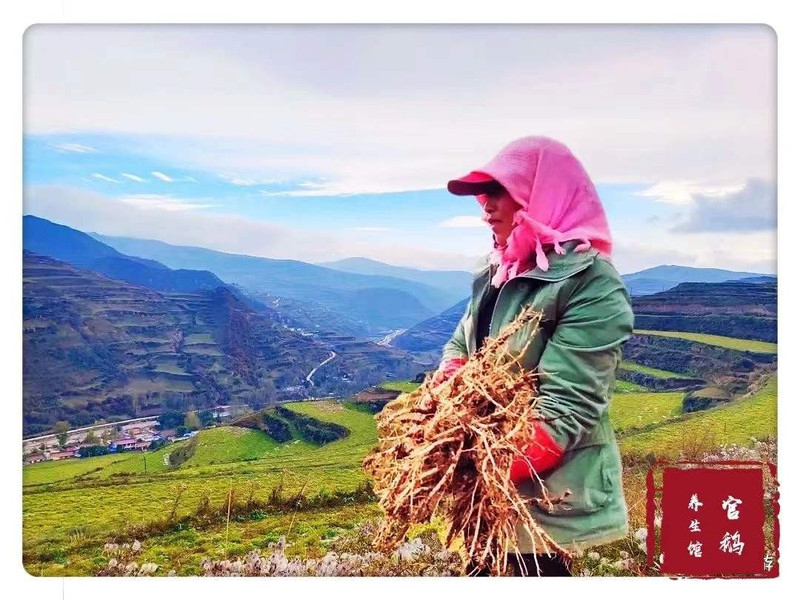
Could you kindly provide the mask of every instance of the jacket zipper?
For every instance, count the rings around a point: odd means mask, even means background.
[[[513,278],[503,283],[500,288],[497,294],[494,305],[492,308],[492,313],[490,316],[489,330],[486,336],[491,335],[492,329],[493,320],[496,312],[496,309],[499,304],[501,295],[503,290],[506,286]]]

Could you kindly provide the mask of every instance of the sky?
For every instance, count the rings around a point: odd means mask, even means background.
[[[665,263],[775,273],[776,264],[775,131],[775,35],[767,26],[704,26],[377,25],[101,26],[35,25],[24,38],[24,212],[83,230],[259,256],[318,262],[361,256],[392,264],[427,269],[471,269],[493,241],[475,198],[451,196],[445,182],[482,166],[509,141],[527,135],[546,135],[567,144],[581,161],[598,189],[614,236],[614,265],[624,274]]]

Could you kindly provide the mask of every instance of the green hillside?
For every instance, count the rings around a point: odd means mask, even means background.
[[[777,354],[777,344],[770,342],[699,333],[674,331],[640,330],[636,329],[635,333],[643,335],[650,335],[684,339],[700,343],[736,350],[762,353]]]
[[[777,376],[773,373],[759,390],[720,407],[688,414],[681,420],[661,426],[650,431],[623,436],[620,443],[623,454],[645,455],[651,453],[657,456],[674,458],[689,446],[701,443],[711,448],[725,444],[749,445],[751,438],[763,438],[777,435]]]
[[[201,573],[199,564],[206,556],[219,560],[265,546],[282,535],[288,535],[292,556],[323,556],[327,541],[380,514],[374,501],[356,499],[367,478],[362,469],[363,458],[376,442],[375,415],[360,410],[349,402],[317,401],[284,405],[297,416],[342,426],[350,434],[320,446],[295,437],[280,444],[261,431],[229,426],[200,431],[194,439],[169,445],[157,451],[30,465],[23,469],[23,562],[30,573],[50,575],[88,575],[107,562],[102,553],[103,543],[140,539],[146,548],[142,558],[184,575]],[[762,388],[723,407],[680,416],[682,393],[616,392],[609,409],[625,461],[625,486],[632,523],[641,523],[643,506],[637,499],[643,488],[644,472],[636,458],[650,454],[669,458],[698,441],[712,438],[717,447],[725,443],[751,444],[751,437],[761,438],[776,434],[776,380],[773,374]],[[317,508],[285,508],[286,498],[299,493]],[[176,467],[169,467],[169,455],[190,445],[195,444],[187,459]],[[275,497],[284,498],[282,507],[269,508]],[[226,519],[228,502],[235,506],[230,521]]]
[[[680,374],[665,370],[649,367],[635,363],[631,361],[622,361],[620,368],[624,370],[633,371],[661,379],[680,378],[685,376]]]

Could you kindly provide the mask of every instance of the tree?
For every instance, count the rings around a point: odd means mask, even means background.
[[[198,416],[196,411],[191,411],[186,413],[186,416],[184,422],[184,426],[189,430],[201,430],[202,426],[201,422]]]
[[[94,430],[90,430],[84,438],[83,443],[87,445],[100,445],[100,440],[96,434]]]
[[[158,416],[158,428],[162,430],[167,429],[172,429],[184,423],[185,419],[185,416],[183,412],[174,410],[170,410]]]
[[[213,411],[209,410],[202,410],[198,412],[198,417],[201,423],[203,428],[209,427],[217,421],[214,417]]]
[[[109,449],[105,446],[101,445],[95,445],[91,446],[85,446],[79,449],[79,456],[82,458],[105,455],[109,453]]]
[[[69,423],[65,421],[59,421],[54,424],[53,429],[59,444],[62,449],[66,446],[68,437]]]
[[[157,438],[152,441],[148,449],[151,451],[156,450],[166,445],[168,441],[162,438]]]

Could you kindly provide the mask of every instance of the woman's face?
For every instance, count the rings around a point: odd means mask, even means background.
[[[497,240],[500,245],[505,245],[507,239],[510,235],[513,228],[514,213],[521,207],[503,187],[498,191],[483,195],[482,200],[483,210],[485,214],[484,219],[490,226]]]

